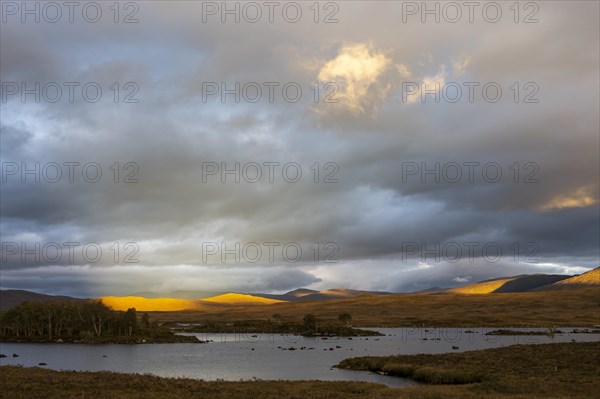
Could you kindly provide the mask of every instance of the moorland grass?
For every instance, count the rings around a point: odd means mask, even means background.
[[[365,327],[517,327],[590,327],[600,324],[600,291],[596,288],[583,288],[572,290],[517,293],[497,293],[485,295],[470,295],[448,294],[435,295],[413,294],[402,294],[382,296],[366,296],[341,300],[315,301],[254,306],[227,306],[214,311],[154,312],[150,313],[151,319],[162,322],[219,323],[249,320],[259,320],[266,321],[276,313],[282,316],[282,323],[301,323],[305,314],[314,314],[322,325],[330,324],[339,325],[338,317],[342,312],[351,313],[354,326]]]
[[[363,357],[346,359],[336,366],[343,369],[362,370],[409,378],[422,383],[441,385],[456,385],[447,392],[456,393],[460,392],[467,397],[482,395],[481,397],[506,397],[547,398],[551,397],[590,398],[596,397],[600,391],[600,341],[590,343],[567,343],[536,345],[518,345],[507,347],[458,353],[405,355],[382,357]]]

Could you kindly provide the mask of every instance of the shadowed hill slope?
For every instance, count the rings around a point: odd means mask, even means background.
[[[317,301],[330,300],[348,298],[353,298],[366,295],[369,296],[377,296],[390,295],[392,293],[375,291],[366,291],[341,288],[336,288],[322,291],[318,291],[307,289],[298,289],[281,295],[271,294],[250,294],[255,296],[292,302]]]
[[[487,280],[473,284],[447,290],[447,292],[458,294],[480,294],[520,292],[525,292],[530,291],[536,288],[555,283],[562,280],[568,279],[571,276],[565,275],[554,275],[537,274],[533,275],[523,275]]]
[[[19,290],[0,290],[0,311],[4,311],[14,307],[25,301],[38,302],[65,301],[77,301],[83,299],[66,296],[59,296],[47,295],[29,291]]]

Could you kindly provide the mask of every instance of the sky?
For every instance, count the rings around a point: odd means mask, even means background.
[[[600,265],[599,2],[551,1],[523,2],[479,2],[472,9],[459,2],[432,2],[423,10],[420,2],[384,1],[310,2],[123,2],[83,2],[71,9],[61,3],[3,2],[0,38],[1,117],[0,124],[1,189],[0,194],[1,288],[87,297],[152,292],[165,295],[178,291],[219,292],[283,292],[301,287],[321,290],[334,287],[401,292],[462,285],[490,278],[531,273],[577,274]]]

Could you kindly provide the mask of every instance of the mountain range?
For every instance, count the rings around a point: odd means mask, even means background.
[[[393,295],[403,295],[386,292],[366,291],[338,288],[320,291],[301,288],[283,294],[241,293],[221,293],[210,297],[211,293],[191,291],[178,291],[177,297],[166,297],[151,293],[139,293],[129,296],[106,296],[100,298],[108,305],[118,310],[125,310],[131,306],[140,311],[179,311],[183,310],[202,311],[217,311],[231,306],[268,305],[285,302],[299,302],[322,301]],[[600,267],[575,276],[538,274],[506,277],[491,279],[455,288],[446,289],[434,288],[414,293],[424,295],[445,295],[449,294],[476,295],[566,290],[588,287],[600,287]],[[7,310],[25,301],[50,301],[79,300],[83,299],[64,296],[55,296],[20,290],[0,290],[0,310]]]
[[[329,300],[336,299],[353,298],[361,296],[373,296],[388,295],[393,294],[388,292],[352,290],[352,289],[337,288],[321,291],[312,290],[303,288],[300,288],[280,295],[255,293],[249,295],[283,301],[292,302],[314,301],[321,300]]]

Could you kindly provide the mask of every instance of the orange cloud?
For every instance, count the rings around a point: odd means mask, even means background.
[[[568,208],[580,208],[594,205],[599,203],[597,187],[592,186],[580,187],[572,193],[559,195],[554,197],[549,201],[538,207],[538,210],[545,211]]]

